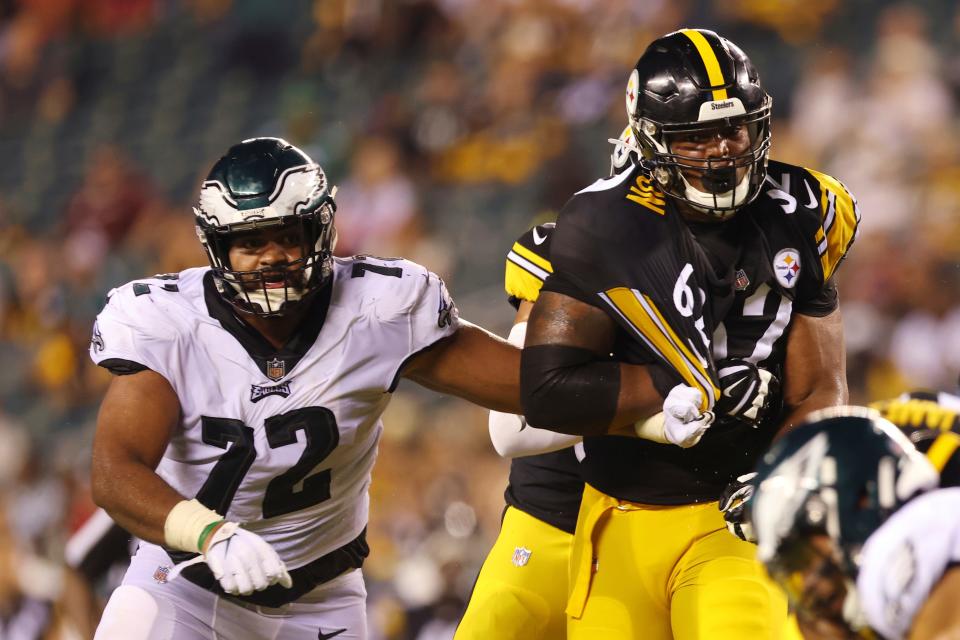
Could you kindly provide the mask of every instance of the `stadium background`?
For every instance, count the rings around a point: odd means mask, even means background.
[[[251,0],[1,0],[0,22],[0,506],[0,618],[22,582],[38,580],[23,559],[41,556],[52,589],[60,583],[64,541],[92,511],[87,484],[89,448],[96,408],[109,377],[85,356],[92,322],[109,288],[136,277],[203,264],[189,208],[203,173],[232,142],[259,135],[283,136],[312,154],[339,188],[339,254],[401,255],[422,262],[445,277],[464,317],[505,335],[513,314],[502,293],[503,257],[514,239],[534,221],[548,220],[574,191],[607,173],[611,139],[625,126],[622,91],[632,65],[650,39],[684,25],[714,28],[748,51],[774,99],[774,158],[827,170],[857,194],[863,214],[861,235],[840,276],[852,398],[858,402],[885,397],[912,386],[955,390],[960,362],[960,158],[957,101],[960,90],[960,13],[945,0],[905,4],[860,0],[727,0]],[[371,556],[366,566],[374,638],[448,638],[478,567],[497,530],[507,465],[495,456],[486,436],[485,413],[460,401],[446,400],[404,383],[385,419],[387,428],[372,489]]]

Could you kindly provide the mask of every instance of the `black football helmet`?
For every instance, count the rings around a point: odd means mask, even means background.
[[[836,407],[812,413],[805,423],[783,437],[761,458],[754,481],[756,489],[748,508],[757,538],[758,556],[773,577],[785,590],[800,614],[827,619],[856,631],[864,625],[854,587],[859,570],[860,552],[868,537],[893,513],[916,494],[936,488],[940,474],[897,427],[874,410],[863,407]]]
[[[702,29],[684,29],[666,35],[652,42],[635,65],[626,88],[626,107],[629,120],[643,165],[665,194],[689,204],[698,210],[720,218],[728,217],[756,198],[765,179],[770,143],[771,98],[761,86],[757,71],[745,53],[733,43],[711,31]],[[672,152],[672,144],[681,137],[721,135],[743,125],[749,138],[749,147],[745,153],[706,160]],[[694,187],[683,173],[696,169],[706,192]],[[747,168],[742,178],[737,179],[738,169]]]
[[[245,140],[229,149],[214,165],[202,186],[199,201],[194,210],[198,235],[208,256],[219,292],[240,311],[266,317],[281,315],[306,300],[326,285],[332,273],[332,254],[336,240],[334,221],[336,187],[330,188],[325,172],[301,150],[280,138],[263,137]],[[237,234],[262,229],[288,226],[299,233],[303,248],[302,257],[283,269],[283,287],[268,282],[263,271],[233,271],[229,258],[230,240]]]

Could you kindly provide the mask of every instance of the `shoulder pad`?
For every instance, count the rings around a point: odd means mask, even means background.
[[[922,392],[916,392],[896,399],[871,403],[871,407],[876,409],[888,420],[904,430],[921,429],[929,429],[945,431],[952,430],[960,430],[960,407],[950,407],[939,403]]]
[[[862,564],[857,580],[857,589],[869,625],[885,637],[898,638],[906,637],[918,612],[947,569],[956,563],[960,554],[957,542],[960,524],[956,516],[960,511],[960,489],[951,488],[932,491],[910,501],[894,514],[869,537],[861,552]]]
[[[808,174],[814,178],[819,186],[819,210],[821,218],[821,226],[815,237],[825,280],[830,278],[844,257],[857,236],[860,214],[858,203],[852,193],[838,180],[826,174],[807,168]]]
[[[627,170],[608,178],[599,180],[575,194],[574,199],[589,194],[602,195],[612,199],[611,204],[621,200],[638,205],[659,216],[665,216],[666,198],[646,173],[636,167],[631,170]]]
[[[532,227],[516,241],[507,255],[504,279],[505,290],[510,300],[518,305],[521,300],[533,302],[537,299],[541,286],[553,269],[549,259],[551,239],[556,223],[547,223]]]
[[[433,288],[438,288],[440,292],[438,313],[443,313],[444,304],[456,313],[442,279],[422,265],[403,258],[381,258],[360,255],[351,257],[335,259],[339,272],[337,277],[340,286],[335,285],[332,304],[355,306],[358,314],[371,309],[380,320],[387,320],[400,315],[404,315],[421,303],[426,292]]]

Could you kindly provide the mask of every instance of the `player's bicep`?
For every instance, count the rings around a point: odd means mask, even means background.
[[[94,475],[118,463],[131,462],[141,464],[152,469],[157,466],[169,442],[180,416],[180,406],[175,391],[164,377],[150,369],[132,374],[114,377],[102,402],[98,416],[93,448]]]
[[[541,293],[529,316],[525,346],[555,345],[582,348],[603,356],[610,354],[615,339],[616,325],[612,318],[601,309],[577,299],[560,293],[547,291]]]
[[[459,321],[456,331],[409,359],[402,369],[400,375],[432,390],[457,396],[491,409],[520,414],[519,386],[520,350],[506,341],[482,328],[466,321]]]

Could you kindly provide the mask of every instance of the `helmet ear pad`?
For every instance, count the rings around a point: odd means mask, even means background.
[[[336,188],[330,188],[325,173],[305,153],[280,138],[254,138],[234,146],[214,165],[202,187],[198,204],[194,209],[198,235],[206,251],[220,294],[240,311],[266,317],[282,315],[308,300],[328,283],[332,273],[333,247],[336,237],[334,222]],[[230,262],[231,241],[238,234],[280,228],[295,227],[301,236],[302,256],[285,267],[282,287],[275,282],[268,283],[262,271],[237,271]]]

